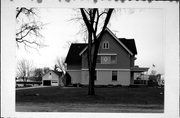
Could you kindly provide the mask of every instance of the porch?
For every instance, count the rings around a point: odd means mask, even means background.
[[[149,69],[150,68],[145,67],[133,66],[135,67],[131,67],[131,85],[135,84],[135,85],[139,84],[137,85],[147,85],[148,83],[148,78],[149,78],[147,73]]]

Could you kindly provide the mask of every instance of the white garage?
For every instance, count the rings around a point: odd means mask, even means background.
[[[45,74],[42,78],[42,85],[45,86],[64,86],[62,79],[62,77],[63,73],[61,72],[51,70]]]

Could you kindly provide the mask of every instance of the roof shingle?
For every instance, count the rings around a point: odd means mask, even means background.
[[[131,52],[135,55],[137,54],[137,49],[136,48],[135,41],[136,40],[132,39],[118,38]]]
[[[88,45],[85,43],[74,43],[76,44],[71,44],[68,54],[66,58],[65,63],[72,64],[80,64],[81,62],[81,56],[78,54]]]

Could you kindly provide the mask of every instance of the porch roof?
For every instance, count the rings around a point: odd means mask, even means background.
[[[149,68],[145,67],[138,67],[134,66],[136,67],[131,67],[131,72],[145,72],[149,70]]]

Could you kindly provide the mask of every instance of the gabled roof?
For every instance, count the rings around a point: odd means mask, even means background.
[[[137,49],[136,48],[135,41],[136,40],[132,39],[118,38],[131,52],[135,55],[137,54]]]
[[[52,71],[60,77],[63,75],[63,72],[56,71],[52,70]]]
[[[123,38],[117,38],[115,34],[113,33],[112,32],[109,28],[106,28],[105,31],[106,31],[120,44],[130,55],[134,55],[138,53],[137,52],[134,39],[126,39],[128,40],[130,41],[126,41],[122,42],[123,41],[119,40]],[[84,53],[87,48],[87,46],[78,54],[80,55]],[[99,37],[100,34],[99,33],[97,37]],[[133,45],[133,48],[130,46]],[[123,39],[125,39],[124,37]]]
[[[56,71],[52,70],[49,70],[48,72],[43,75],[44,77],[47,73],[52,72],[53,72],[60,77],[62,76],[63,72]]]
[[[81,63],[81,56],[79,54],[87,45],[87,43],[73,43],[75,44],[71,44],[68,54],[66,58],[65,63],[72,64],[77,64]]]
[[[72,64],[80,64],[81,62],[81,54],[87,49],[88,45],[87,43],[75,43],[71,44],[69,51],[66,58],[65,63]],[[106,31],[110,33],[119,44],[131,55],[136,55],[137,53],[136,47],[134,39],[132,39],[118,38],[107,28],[106,27]]]

